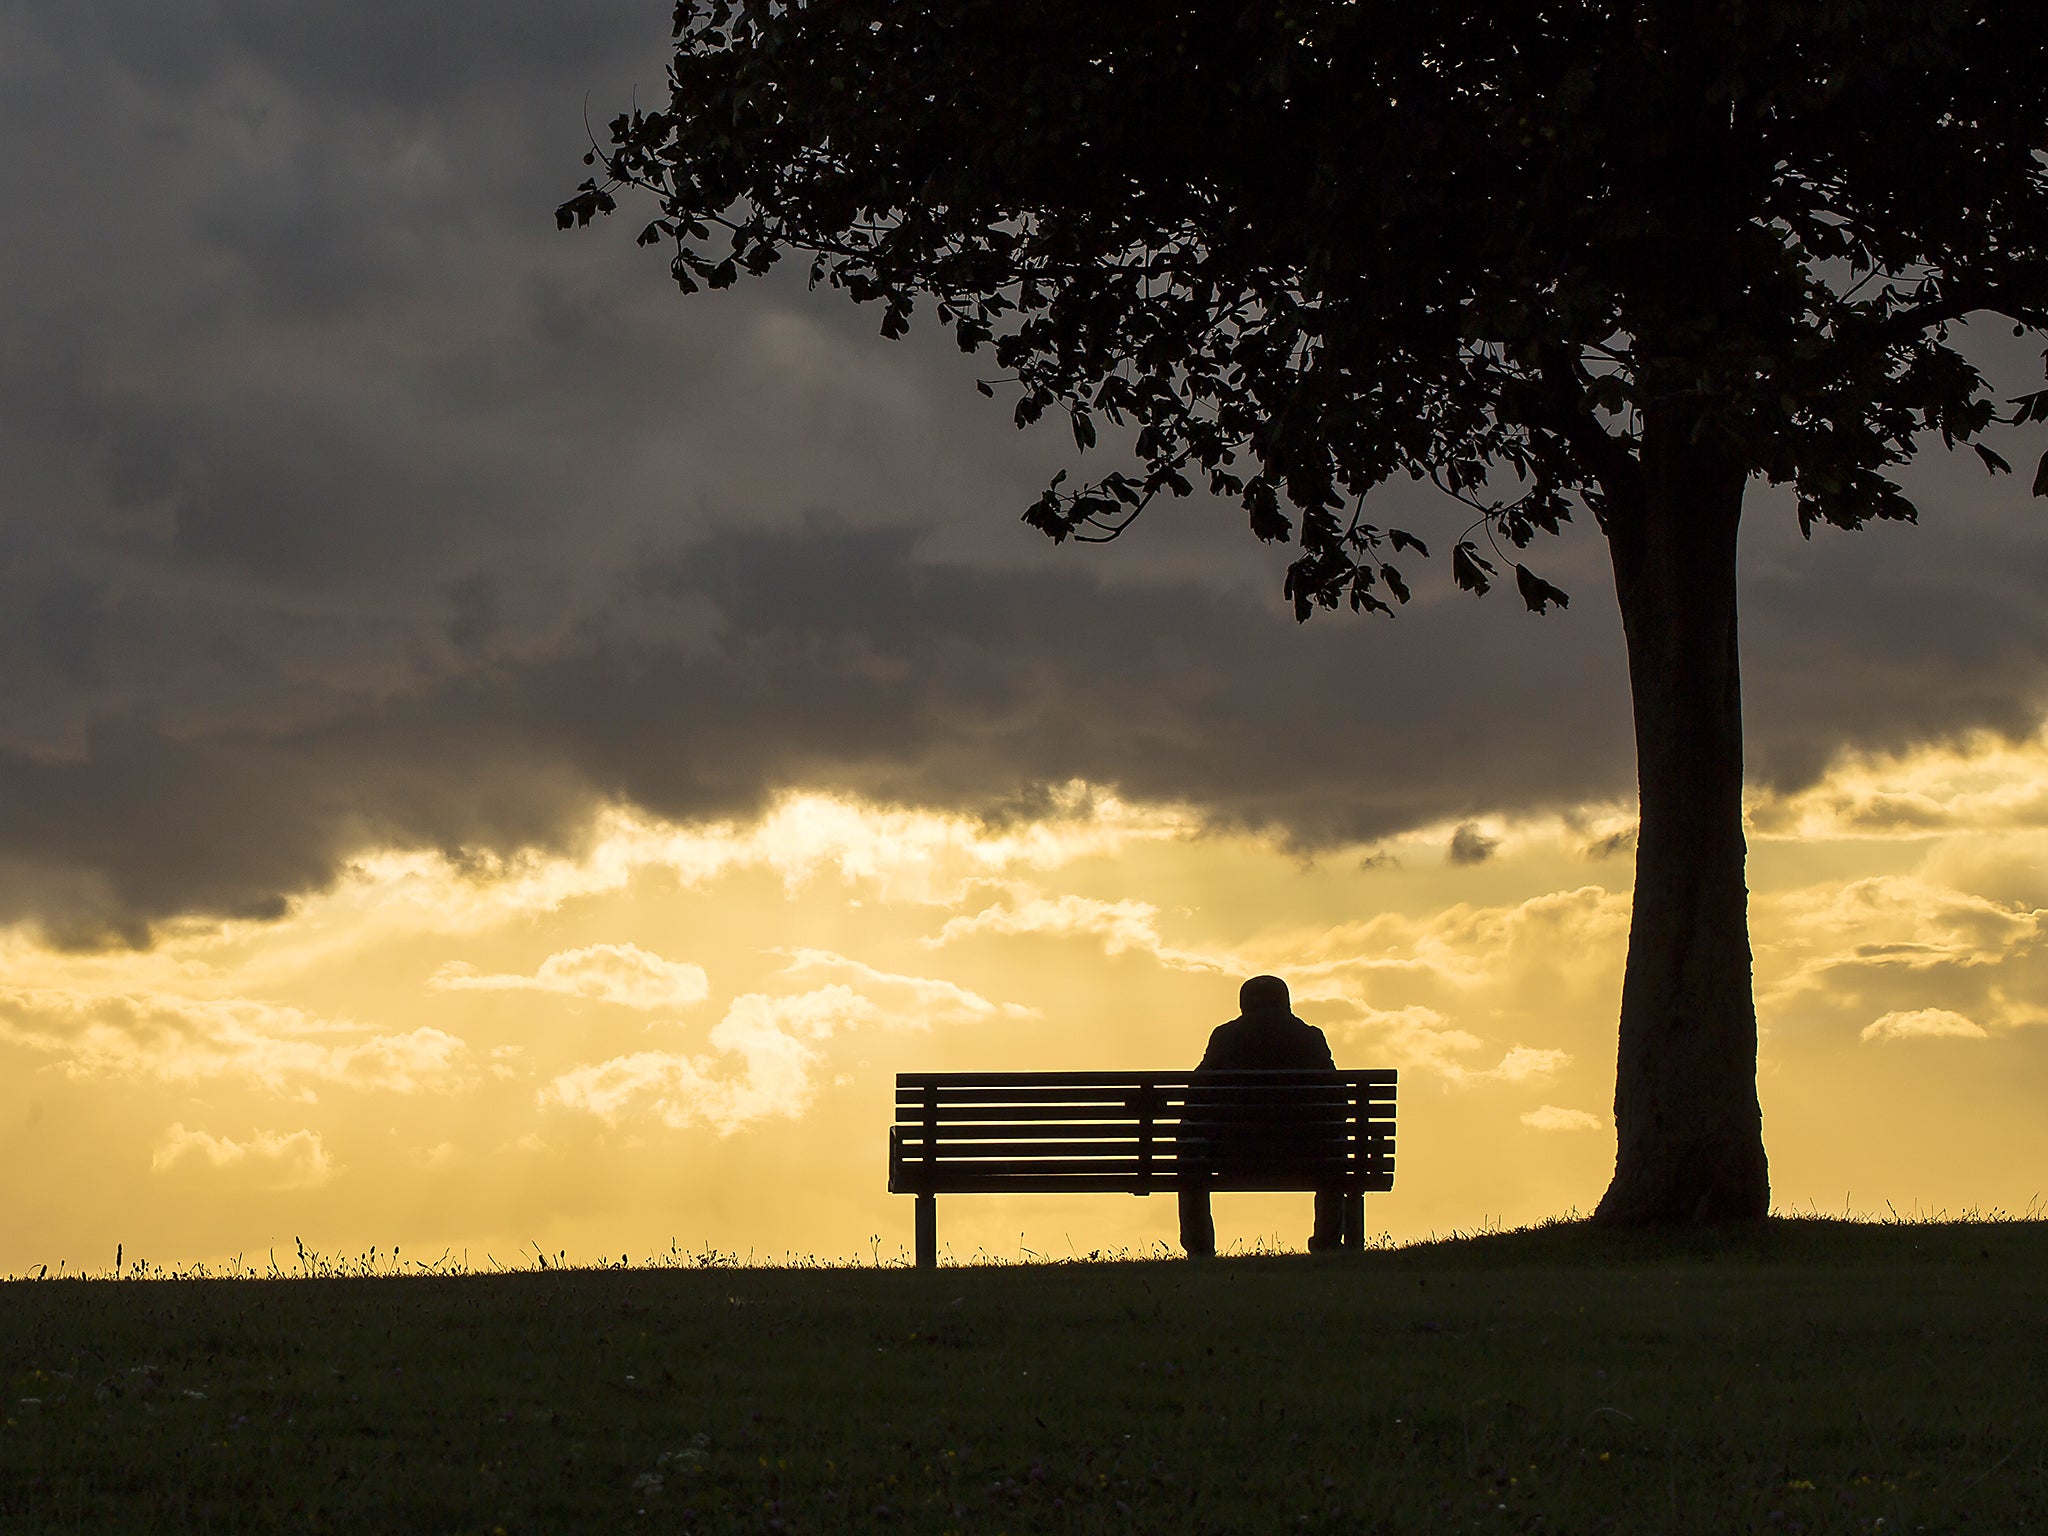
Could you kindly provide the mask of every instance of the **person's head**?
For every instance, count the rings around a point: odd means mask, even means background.
[[[1259,975],[1245,981],[1240,990],[1240,1009],[1244,1012],[1275,1010],[1288,1011],[1291,1005],[1288,987],[1281,978],[1271,975]]]

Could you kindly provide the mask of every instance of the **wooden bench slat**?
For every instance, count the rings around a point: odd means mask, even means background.
[[[1132,1091],[1145,1088],[1182,1088],[1193,1085],[1235,1086],[1288,1081],[1332,1081],[1373,1086],[1392,1086],[1399,1078],[1393,1070],[1291,1068],[1140,1073],[1027,1072],[898,1074],[897,1087],[909,1091],[961,1092],[982,1089],[1028,1086]]]
[[[1149,1191],[1135,1191],[1130,1173],[1120,1171],[1113,1173],[1066,1173],[1053,1176],[1018,1174],[992,1176],[962,1175],[948,1182],[940,1192],[949,1194],[1004,1193],[1174,1193],[1175,1185],[1161,1180]],[[917,1193],[913,1186],[891,1187],[894,1193]]]
[[[1230,1071],[1152,1073],[1067,1071],[898,1073],[897,1082],[900,1088],[1010,1086],[1023,1082],[1048,1086],[1094,1085],[1127,1088],[1185,1086],[1193,1082],[1224,1084],[1275,1080],[1282,1078],[1312,1079],[1333,1077],[1341,1081],[1393,1085],[1399,1076],[1395,1069],[1333,1069],[1313,1068]]]
[[[1034,1169],[1000,1174],[979,1171],[955,1175],[937,1192],[944,1194],[1008,1193],[1112,1193],[1173,1195],[1179,1187],[1176,1176],[1163,1176],[1153,1181],[1149,1189],[1136,1188],[1129,1171],[1070,1172],[1047,1175]],[[1207,1180],[1202,1186],[1216,1193],[1253,1193],[1298,1192],[1306,1186],[1291,1182],[1275,1183],[1252,1178]],[[1326,1186],[1350,1193],[1383,1193],[1392,1189],[1391,1179],[1373,1175],[1346,1176],[1330,1179]],[[892,1186],[892,1193],[915,1194],[920,1192],[913,1183]]]
[[[935,1147],[942,1154],[948,1147],[967,1143],[1020,1139],[1056,1144],[1069,1141],[1122,1141],[1135,1145],[1146,1140],[1164,1150],[1177,1147],[1229,1156],[1227,1149],[1273,1145],[1364,1144],[1391,1143],[1393,1126],[1379,1121],[1358,1125],[1350,1119],[1275,1120],[1205,1121],[1198,1124],[1154,1124],[1148,1128],[1133,1122],[1085,1121],[1053,1124],[999,1120],[960,1123],[942,1119],[928,1126],[920,1122],[904,1122],[891,1128],[904,1155]]]
[[[1173,1119],[1210,1112],[1307,1110],[1313,1108],[1346,1115],[1362,1102],[1368,1108],[1392,1109],[1392,1101],[1363,1101],[1339,1092],[1311,1094],[1270,1090],[1182,1096],[1161,1095],[1149,1106],[1154,1118]],[[975,1108],[1008,1108],[1020,1111],[1020,1118],[1055,1118],[1062,1108],[1090,1109],[1107,1108],[1134,1118],[1141,1112],[1135,1104],[1110,1100],[1078,1100],[1063,1096],[1032,1098],[1018,1096],[1009,1098],[937,1099],[935,1106],[913,1099],[898,1106],[900,1119],[931,1108],[946,1112]]]
[[[1138,1116],[1129,1105],[1098,1104],[1057,1107],[1048,1106],[1044,1115],[1028,1115],[1029,1106],[995,1105],[941,1106],[939,1112],[947,1121],[962,1123],[1016,1121],[1025,1116],[1040,1123],[1116,1121],[1136,1125]],[[922,1123],[922,1107],[904,1106],[899,1113],[898,1124],[906,1126]]]
[[[1210,1141],[1155,1139],[1148,1143],[1136,1137],[1082,1138],[1028,1136],[954,1139],[944,1131],[931,1141],[913,1133],[896,1137],[892,1154],[901,1162],[941,1168],[965,1160],[1002,1155],[1002,1149],[1013,1149],[1014,1155],[1037,1157],[1122,1155],[1135,1159],[1148,1155],[1157,1161],[1180,1160],[1218,1165],[1326,1158],[1351,1158],[1368,1161],[1393,1155],[1390,1141],[1375,1137],[1355,1139],[1339,1133],[1315,1138],[1286,1135],[1235,1138],[1221,1147]]]
[[[900,1075],[896,1087],[907,1093],[936,1092],[950,1096],[1023,1087],[1040,1088],[1087,1093],[1129,1093],[1146,1090],[1182,1091],[1194,1087],[1224,1088],[1297,1083],[1336,1083],[1355,1088],[1377,1089],[1397,1086],[1398,1074],[1330,1069],[1284,1069],[1162,1074],[1136,1077],[1119,1074],[1049,1074],[1025,1073],[961,1075],[917,1080]]]
[[[1393,1171],[1363,1163],[1289,1164],[1270,1168],[1222,1169],[1206,1166],[1184,1168],[1169,1161],[1148,1166],[1141,1174],[1137,1165],[1128,1159],[1098,1158],[1094,1159],[996,1159],[952,1165],[940,1179],[927,1182],[916,1168],[901,1170],[888,1186],[893,1193],[917,1193],[929,1189],[936,1194],[965,1192],[987,1178],[1025,1176],[1069,1178],[1082,1174],[1115,1175],[1129,1193],[1169,1192],[1185,1187],[1228,1191],[1303,1192],[1321,1189],[1391,1189]]]
[[[1021,1121],[1009,1118],[962,1122],[948,1115],[938,1132],[939,1143],[1012,1139],[1055,1141],[1072,1138],[1125,1139],[1135,1145],[1144,1135],[1135,1120],[1055,1122]],[[1238,1128],[1243,1139],[1256,1139],[1265,1133],[1306,1139],[1320,1135],[1348,1139],[1352,1121],[1334,1118],[1318,1121],[1296,1121],[1281,1125],[1255,1121]],[[1201,1125],[1185,1130],[1176,1122],[1155,1122],[1151,1137],[1161,1148],[1213,1138],[1205,1133],[1215,1128]],[[906,1121],[897,1126],[906,1145],[921,1145],[924,1127],[921,1121]]]
[[[1071,1122],[1075,1127],[1101,1122],[1121,1122],[1135,1126],[1138,1122],[1137,1112],[1126,1106],[1100,1105],[1067,1106],[1058,1110],[1046,1106],[1043,1113],[1031,1113],[1029,1106],[941,1105],[938,1112],[946,1122],[959,1124],[1007,1122],[1058,1125]],[[1392,1126],[1395,1118],[1393,1104],[1364,1106],[1366,1124]],[[896,1124],[905,1128],[922,1125],[924,1114],[921,1106],[905,1106]],[[1182,1123],[1178,1110],[1155,1117],[1155,1123],[1165,1129]]]
[[[901,1106],[924,1103],[926,1093],[935,1093],[939,1105],[1110,1105],[1128,1109],[1140,1087],[1113,1085],[1049,1086],[1034,1084],[1003,1087],[921,1089],[914,1092],[899,1090],[897,1103]],[[1159,1091],[1170,1102],[1180,1102],[1185,1090],[1166,1088]]]
[[[998,1188],[1025,1188],[1018,1180],[1033,1180],[1029,1187],[1036,1192],[1115,1190],[1131,1194],[1172,1193],[1181,1188],[1182,1174],[1172,1163],[1158,1166],[1144,1182],[1136,1179],[1130,1166],[1103,1160],[1087,1160],[1084,1169],[1052,1170],[1032,1162],[951,1168],[933,1192],[943,1194],[986,1192]],[[1361,1166],[1328,1173],[1318,1169],[1312,1183],[1289,1172],[1285,1178],[1268,1172],[1205,1172],[1198,1185],[1216,1192],[1296,1192],[1314,1188],[1331,1188],[1363,1192],[1385,1192],[1394,1188],[1392,1167]],[[923,1193],[917,1168],[908,1168],[888,1184],[891,1193]]]
[[[1135,1119],[1127,1115],[1113,1121],[1087,1120],[1068,1122],[1021,1121],[1010,1117],[963,1122],[949,1113],[939,1135],[940,1142],[1015,1138],[1049,1140],[1079,1137],[1126,1139],[1135,1147],[1141,1130]],[[915,1138],[922,1135],[922,1122],[910,1122],[898,1126],[907,1138]]]
[[[1120,1157],[1136,1166],[1140,1158],[1140,1142],[1134,1137],[1125,1139],[1033,1141],[1029,1139],[950,1142],[942,1135],[938,1141],[937,1158],[940,1166],[999,1157]],[[1171,1155],[1171,1149],[1155,1143],[1154,1159]],[[914,1144],[906,1143],[906,1151]]]
[[[1368,1155],[1356,1155],[1341,1145],[1327,1152],[1283,1147],[1273,1148],[1262,1155],[1247,1153],[1231,1156],[1177,1155],[1170,1149],[1147,1152],[1131,1142],[1086,1143],[987,1142],[940,1148],[937,1158],[928,1162],[921,1155],[922,1149],[904,1148],[903,1162],[921,1174],[929,1170],[945,1176],[956,1170],[981,1168],[993,1160],[1049,1162],[1074,1159],[1119,1160],[1135,1169],[1145,1165],[1157,1168],[1184,1167],[1224,1171],[1265,1167],[1323,1165],[1355,1167],[1375,1165],[1376,1159]]]

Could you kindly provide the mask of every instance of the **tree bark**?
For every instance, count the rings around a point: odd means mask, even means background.
[[[1741,806],[1743,769],[1736,584],[1737,536],[1746,477],[1739,462],[1704,443],[1689,412],[1645,421],[1640,476],[1604,519],[1626,638],[1634,713],[1641,812],[1630,940],[1621,1007],[1615,1109],[1618,1144],[1615,1175],[1594,1216],[1603,1224],[1719,1223],[1762,1219],[1768,1212],[1769,1188],[1756,1083],[1757,1050]]]

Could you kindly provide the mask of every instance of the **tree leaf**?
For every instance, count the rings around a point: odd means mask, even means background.
[[[558,229],[587,226],[598,214],[608,214],[616,210],[616,201],[609,193],[597,187],[595,181],[588,179],[580,184],[576,195],[557,207],[555,217]]]
[[[1524,602],[1531,611],[1540,614],[1547,612],[1549,605],[1554,604],[1561,609],[1569,608],[1569,597],[1565,592],[1532,573],[1526,566],[1517,563],[1515,567],[1517,587]]]
[[[1490,589],[1494,567],[1477,553],[1476,546],[1469,541],[1462,541],[1453,549],[1452,572],[1454,581],[1459,588],[1482,595]]]
[[[2035,497],[2048,497],[2048,453],[2043,454],[2030,490]]]
[[[2012,473],[2012,468],[2009,462],[1992,450],[1981,444],[1972,443],[1971,446],[1991,473]]]

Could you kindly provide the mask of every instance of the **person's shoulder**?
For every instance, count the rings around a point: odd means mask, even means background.
[[[1223,1021],[1215,1026],[1211,1033],[1211,1039],[1241,1032],[1248,1022],[1247,1016],[1239,1015]]]
[[[1296,1016],[1291,1019],[1296,1027],[1296,1038],[1334,1065],[1334,1055],[1330,1047],[1326,1033],[1319,1027],[1308,1023]]]
[[[1237,1027],[1244,1022],[1241,1017],[1224,1021],[1212,1029],[1200,1064],[1213,1068],[1217,1065],[1215,1059],[1220,1052],[1228,1052],[1240,1031]]]

